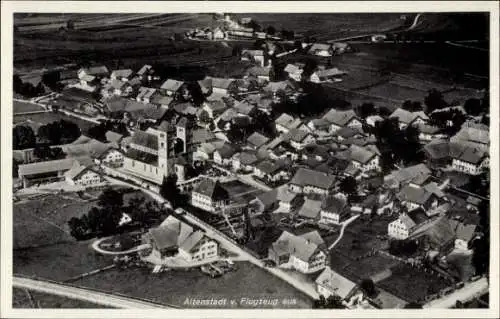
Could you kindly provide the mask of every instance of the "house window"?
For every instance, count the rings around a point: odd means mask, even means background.
[[[164,148],[164,144],[165,145],[162,141],[161,143],[161,148]]]

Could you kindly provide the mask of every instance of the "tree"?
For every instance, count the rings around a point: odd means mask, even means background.
[[[302,42],[299,40],[295,40],[294,43],[294,48],[300,50],[302,49]]]
[[[365,118],[376,113],[376,111],[375,107],[373,103],[363,103],[362,105],[358,107],[358,112],[360,116],[360,117]]]
[[[207,111],[206,110],[202,110],[199,115],[198,120],[202,123],[210,123],[211,121],[211,119]]]
[[[124,203],[123,200],[123,194],[111,188],[107,188],[102,192],[98,198],[98,205],[107,211],[117,211],[122,209]]]
[[[353,177],[349,176],[342,180],[339,186],[341,191],[346,194],[351,195],[356,193],[357,191],[357,183],[356,181]]]
[[[464,108],[467,113],[468,114],[472,116],[477,116],[481,114],[481,112],[483,112],[481,100],[474,98],[470,98],[469,100],[468,98],[464,104]]]
[[[276,29],[272,26],[268,26],[266,29],[266,33],[272,36],[275,35],[276,31]]]
[[[23,82],[19,75],[18,74],[14,74],[13,79],[13,89],[15,93],[17,93],[21,94],[21,93]]]
[[[402,107],[404,109],[411,112],[422,111],[423,109],[421,102],[417,101],[406,100],[403,104]]]
[[[35,146],[36,142],[36,138],[34,133],[30,126],[26,126],[18,125],[13,128],[13,148],[17,150],[17,149],[21,149],[32,148]]]
[[[52,152],[50,147],[45,145],[40,145],[42,146],[36,145],[32,153],[39,159],[43,161],[51,159],[52,155]]]
[[[446,102],[443,98],[443,96],[441,92],[435,89],[430,89],[432,90],[429,90],[428,94],[425,98],[425,104],[427,108],[425,112],[430,113],[436,110],[444,108],[448,106]]]
[[[242,50],[241,46],[239,45],[235,45],[232,50],[232,56],[241,56]]]
[[[180,201],[180,192],[177,186],[177,176],[174,174],[172,174],[164,178],[162,184],[160,188],[160,195],[171,203],[172,207],[176,207],[180,204],[179,199]]]
[[[363,279],[361,282],[360,287],[369,297],[373,297],[376,293],[376,289],[373,280],[369,279]]]
[[[70,229],[70,233],[75,239],[80,240],[85,239],[87,234],[87,228],[85,224],[81,219],[74,217],[68,221],[68,225]]]

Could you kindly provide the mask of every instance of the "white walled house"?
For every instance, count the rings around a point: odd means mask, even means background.
[[[227,191],[218,182],[207,178],[201,181],[195,188],[192,192],[191,197],[191,204],[194,206],[209,212],[215,213],[229,203],[229,196]]]
[[[214,240],[204,235],[202,231],[196,231],[186,238],[186,239],[179,247],[179,255],[183,257],[186,260],[192,262],[199,262],[207,260],[216,259],[218,256],[218,243]]]
[[[338,196],[327,196],[323,201],[321,206],[320,217],[319,222],[325,224],[333,224],[338,225],[342,223],[342,222],[349,217],[349,211],[347,202],[345,199]]]
[[[65,178],[67,182],[71,185],[84,186],[82,187],[94,186],[100,184],[103,180],[100,174],[88,167],[81,165],[76,161],[75,164],[70,170],[65,173]]]
[[[456,155],[452,156],[452,168],[457,171],[472,175],[477,175],[481,173],[484,168],[489,166],[489,157],[487,153],[479,149],[467,147],[464,151]]]
[[[119,150],[115,149],[110,149],[105,152],[99,157],[99,163],[109,165],[118,166],[122,166],[124,161],[124,157],[123,153]]]

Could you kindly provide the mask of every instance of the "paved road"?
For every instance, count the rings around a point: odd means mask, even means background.
[[[342,223],[342,225],[339,236],[338,237],[334,243],[332,243],[328,249],[330,250],[334,248],[342,238],[346,227],[348,225],[358,218],[360,216],[359,214],[351,217],[347,220]]]
[[[136,252],[150,248],[150,244],[142,244],[125,251],[111,251],[103,249],[99,246],[100,243],[106,239],[110,238],[108,237],[104,238],[102,238],[97,240],[92,243],[92,248],[97,252],[101,254],[108,255],[117,255],[115,256],[121,255],[128,254]]]
[[[488,284],[487,279],[483,277],[477,281],[466,284],[463,288],[456,290],[452,293],[439,299],[431,301],[423,306],[425,308],[436,308],[443,309],[450,308],[455,306],[457,299],[463,302],[470,300],[483,294],[488,291]]]
[[[174,308],[166,306],[126,297],[119,296],[82,288],[78,288],[50,282],[39,280],[30,279],[18,277],[13,277],[13,286],[61,296],[74,299],[83,300],[97,304],[118,308],[133,309],[163,309]]]

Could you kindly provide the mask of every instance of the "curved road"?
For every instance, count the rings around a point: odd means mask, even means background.
[[[61,296],[91,302],[96,304],[108,306],[116,308],[135,309],[171,309],[175,307],[171,307],[127,297],[110,294],[88,289],[80,288],[39,280],[17,277],[13,277],[13,287],[23,288]]]
[[[342,223],[342,225],[340,233],[338,237],[335,241],[328,249],[330,250],[334,248],[342,238],[346,227],[348,225],[355,220],[361,215],[359,214],[351,217],[347,220]]]
[[[105,250],[99,247],[99,244],[106,239],[111,238],[109,237],[105,237],[107,238],[102,238],[97,240],[92,243],[92,248],[97,252],[101,254],[108,255],[121,255],[128,254],[136,252],[147,249],[151,246],[148,244],[142,244],[125,251],[111,251]]]

